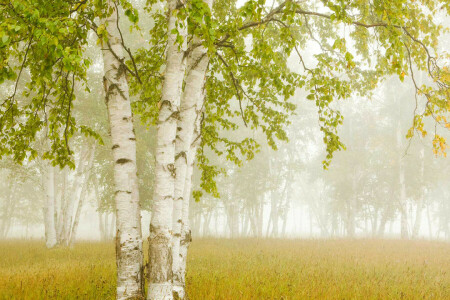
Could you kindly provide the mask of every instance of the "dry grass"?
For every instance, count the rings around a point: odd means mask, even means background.
[[[205,239],[195,241],[191,246],[188,267],[188,291],[191,300],[204,299],[450,299],[450,243],[416,241],[362,240],[353,241],[343,240],[316,241],[312,240],[258,240],[248,239],[234,240]],[[74,250],[64,249],[46,250],[41,242],[9,241],[0,243],[0,299],[114,299],[115,275],[114,251],[112,243],[79,243]]]

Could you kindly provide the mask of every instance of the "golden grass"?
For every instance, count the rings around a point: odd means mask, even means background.
[[[195,240],[190,249],[188,265],[188,291],[191,300],[204,299],[450,299],[450,244],[437,242],[381,240],[267,240],[245,239],[232,240],[216,239]],[[78,243],[74,250],[62,249],[46,250],[42,242],[9,241],[0,243],[0,299],[113,299],[115,290],[115,276],[114,247],[112,243]]]

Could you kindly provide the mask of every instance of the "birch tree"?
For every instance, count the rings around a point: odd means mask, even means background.
[[[202,43],[208,50],[209,67],[206,88],[205,114],[201,126],[201,142],[197,160],[202,176],[201,188],[217,196],[218,192],[214,179],[221,171],[218,167],[210,164],[206,153],[210,150],[240,165],[244,159],[251,159],[259,146],[253,138],[247,138],[237,141],[222,133],[235,130],[241,125],[264,132],[270,145],[275,149],[277,140],[287,140],[284,125],[289,124],[289,116],[296,106],[289,101],[297,88],[303,88],[309,92],[306,98],[315,102],[318,109],[319,126],[323,134],[327,153],[323,166],[328,167],[335,151],[345,149],[337,133],[337,128],[343,121],[343,117],[331,104],[334,99],[345,99],[354,94],[369,95],[378,82],[395,73],[402,81],[407,75],[415,79],[412,65],[416,65],[436,80],[434,87],[416,85],[417,93],[425,96],[432,105],[427,106],[427,114],[445,115],[448,110],[444,101],[447,91],[446,69],[436,60],[436,37],[443,29],[435,23],[431,24],[422,9],[422,4],[432,9],[441,2],[417,4],[407,8],[392,3],[369,6],[364,1],[355,1],[351,5],[327,2],[318,7],[314,3],[287,1],[273,4],[262,1],[248,1],[238,8],[234,1],[223,1],[214,6],[213,20],[201,37]],[[171,125],[165,136],[158,134],[158,152],[164,149],[165,158],[159,153],[156,158],[157,172],[153,210],[154,215],[151,228],[151,239],[155,240],[157,227],[163,225],[165,234],[160,234],[158,250],[151,245],[150,272],[151,283],[157,280],[161,285],[153,285],[158,292],[149,296],[162,295],[161,290],[168,292],[171,264],[168,251],[174,244],[167,232],[173,227],[178,232],[179,201],[172,192],[173,178],[178,172],[185,173],[181,161],[179,170],[172,164],[183,159],[183,152],[175,152],[171,144],[176,143],[174,131],[175,125]],[[163,76],[161,97],[144,87],[141,93],[142,100],[148,104],[138,107],[150,116],[158,115],[150,110],[159,111],[158,121],[158,131],[162,133],[172,114],[178,110],[177,102],[173,110],[167,110],[166,88],[171,79],[173,35],[177,35],[183,43],[185,32],[173,28],[170,21],[173,16],[170,12],[171,2],[169,2],[169,26],[158,32],[169,37],[166,58],[162,64],[156,59],[144,56],[153,56],[148,52],[142,51],[141,64],[151,82],[158,82],[158,72]],[[306,47],[306,41],[317,43],[320,49],[315,56],[316,61],[308,66],[302,55]],[[288,58],[295,53],[302,69],[294,73],[288,66]],[[167,39],[153,40],[152,49],[163,49]],[[186,13],[188,20],[198,8],[198,1],[194,1]],[[420,122],[424,116],[418,116],[411,131],[421,131]],[[434,145],[441,150],[440,137],[437,133]],[[371,51],[369,47],[374,40],[380,50]],[[184,137],[185,128],[179,128],[180,137]],[[342,27],[349,27],[350,33],[343,33]],[[194,195],[198,200],[202,194],[196,190]],[[348,47],[347,39],[357,42]],[[426,28],[419,26],[422,22],[431,26]],[[179,91],[179,85],[174,85],[173,91]],[[198,21],[200,29],[205,21]],[[165,194],[167,201],[161,201]],[[360,11],[357,16],[352,11]],[[387,14],[393,19],[386,19]],[[368,70],[366,64],[372,65]]]
[[[118,3],[111,1],[105,3],[94,1],[60,1],[45,3],[22,1],[14,1],[1,6],[1,28],[2,44],[0,78],[0,84],[8,80],[13,81],[13,90],[1,104],[0,126],[3,138],[0,148],[0,156],[11,156],[18,162],[39,156],[50,161],[52,166],[75,168],[70,139],[76,133],[91,136],[102,142],[99,134],[89,127],[77,123],[73,113],[73,103],[76,99],[76,87],[90,92],[86,72],[91,63],[90,59],[84,56],[88,42],[88,33],[92,28],[99,36],[103,49],[105,98],[108,107],[115,169],[114,175],[117,216],[117,262],[118,266],[117,299],[142,298],[143,271],[142,246],[136,171],[136,146],[126,73],[136,74],[126,66],[124,52],[128,49],[124,46],[118,23]],[[51,145],[40,154],[33,143],[38,133],[44,128],[48,128],[47,139]],[[133,23],[137,22],[136,12],[127,1],[120,1],[128,18]],[[55,198],[49,182],[48,187],[48,199]],[[98,25],[94,22],[98,16],[104,24]],[[53,244],[53,232],[50,232],[49,244]],[[46,214],[51,215],[52,205]],[[68,230],[69,236],[74,230]],[[49,170],[50,178],[53,173]]]
[[[108,1],[108,5],[112,11],[103,21],[102,29],[98,28],[96,32],[104,34],[106,38],[102,41],[103,45],[102,52],[103,56],[104,74],[103,80],[105,92],[105,101],[107,106],[110,126],[114,164],[114,192],[116,211],[116,249],[117,271],[117,299],[141,298],[143,294],[143,266],[142,237],[140,221],[140,214],[136,159],[136,139],[134,131],[128,85],[124,63],[124,54],[123,43],[118,25],[118,13],[116,5],[113,1]]]
[[[187,68],[184,81],[185,85],[181,100],[180,111],[177,127],[177,134],[175,144],[175,178],[174,193],[173,216],[173,247],[172,252],[173,264],[172,268],[173,276],[173,286],[174,295],[183,300],[185,296],[185,275],[187,250],[190,240],[189,226],[188,221],[189,217],[188,213],[189,209],[190,188],[195,154],[200,140],[200,115],[204,102],[204,95],[203,90],[206,77],[206,73],[209,62],[207,54],[207,50],[203,45],[196,46],[202,42],[199,37],[194,36],[190,45],[187,61]],[[211,10],[212,0],[208,0],[205,2]]]

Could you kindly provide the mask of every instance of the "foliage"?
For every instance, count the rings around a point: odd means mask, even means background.
[[[248,132],[263,131],[266,135],[268,144],[276,150],[278,141],[287,141],[285,129],[296,105],[291,100],[296,90],[301,89],[307,92],[306,99],[313,101],[318,109],[318,122],[327,151],[323,166],[328,169],[334,152],[345,148],[339,137],[337,127],[343,123],[343,117],[333,104],[336,99],[349,99],[352,95],[369,96],[380,81],[394,74],[402,81],[408,76],[414,81],[417,97],[424,96],[426,103],[418,103],[415,120],[408,136],[412,137],[415,131],[425,135],[421,125],[424,117],[431,117],[439,124],[447,128],[449,75],[446,55],[438,52],[438,37],[446,30],[435,16],[442,11],[448,13],[449,7],[445,1],[385,1],[372,5],[365,1],[353,1],[349,3],[342,1],[284,1],[273,3],[262,0],[245,2],[240,8],[235,0],[215,2],[211,16],[206,6],[192,0],[187,7],[189,35],[200,37],[204,46],[208,49],[210,64],[206,85],[206,99],[202,124],[202,143],[198,155],[198,165],[203,174],[203,189],[217,195],[215,178],[221,171],[218,167],[210,164],[205,148],[240,165],[244,159],[252,159],[260,144],[248,136],[236,141],[227,131],[235,131],[243,125],[248,127]],[[157,114],[159,94],[155,92],[155,87],[160,87],[160,79],[164,72],[163,58],[165,45],[164,30],[164,13],[154,14],[157,21],[153,30],[152,51],[140,51],[144,70],[151,76],[150,86],[141,87],[141,99],[148,104],[142,110],[154,119]],[[436,132],[433,144],[437,153],[445,150],[445,139]],[[428,75],[432,83],[419,83],[417,77],[418,72]],[[288,61],[294,54],[302,69],[297,71]],[[314,48],[313,60],[308,61],[303,55]],[[151,6],[158,2],[150,1]]]

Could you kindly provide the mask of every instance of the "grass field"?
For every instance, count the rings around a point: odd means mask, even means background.
[[[245,239],[235,240],[213,239],[195,240],[190,249],[187,278],[190,300],[205,299],[450,299],[450,244],[437,242],[381,240],[267,240]],[[78,243],[74,249],[61,249],[46,250],[42,242],[18,241],[2,241],[0,245],[0,299],[114,299],[115,275],[114,249],[112,243]]]

